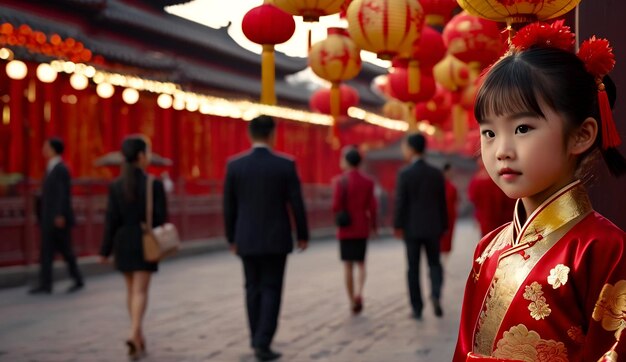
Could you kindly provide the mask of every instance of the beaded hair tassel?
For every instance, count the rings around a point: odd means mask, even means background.
[[[621,139],[617,130],[608,98],[603,81],[603,77],[607,75],[613,68],[615,64],[615,59],[613,51],[607,39],[599,39],[594,36],[581,44],[577,55],[584,63],[588,72],[594,76],[598,89],[598,101],[602,126],[602,148],[605,150],[609,148],[617,148],[621,143]]]

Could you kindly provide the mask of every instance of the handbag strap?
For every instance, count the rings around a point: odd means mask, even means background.
[[[348,184],[348,180],[347,175],[344,175],[342,178],[341,184],[343,189],[342,196],[342,205],[344,210],[347,210],[347,200]]]
[[[153,221],[153,193],[152,191],[153,187],[154,179],[152,175],[147,175],[146,200],[146,224],[150,231],[153,227],[152,223]]]

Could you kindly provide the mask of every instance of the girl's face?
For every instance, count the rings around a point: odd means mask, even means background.
[[[564,141],[564,120],[561,115],[543,104],[540,105],[546,118],[537,115],[532,112],[520,112],[502,115],[488,115],[480,125],[482,158],[486,169],[490,176],[509,198],[521,198],[528,215],[551,195],[575,179],[576,158]]]

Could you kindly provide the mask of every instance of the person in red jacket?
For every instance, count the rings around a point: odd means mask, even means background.
[[[358,170],[362,157],[359,151],[354,146],[344,148],[340,164],[344,172],[333,179],[333,201],[332,208],[334,213],[346,212],[350,221],[348,225],[338,227],[337,236],[340,242],[340,255],[345,267],[345,280],[347,292],[353,313],[359,314],[363,307],[363,290],[366,276],[365,265],[365,259],[367,240],[371,231],[376,233],[376,225],[377,205],[374,193],[374,182]],[[354,283],[353,270],[356,263],[358,271],[356,289]]]

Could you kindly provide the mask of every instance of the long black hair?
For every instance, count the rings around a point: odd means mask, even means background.
[[[143,135],[133,135],[125,138],[122,144],[121,151],[125,160],[122,165],[122,171],[121,178],[123,187],[124,195],[127,201],[134,201],[137,196],[137,174],[136,170],[138,166],[139,155],[142,153],[147,154],[148,148],[148,143]]]
[[[555,48],[536,47],[522,51],[513,50],[511,54],[502,58],[489,69],[484,78],[477,94],[474,111],[476,118],[480,124],[488,114],[498,116],[518,112],[531,112],[540,117],[545,117],[541,109],[539,99],[543,100],[548,106],[564,116],[566,134],[580,126],[589,116],[597,120],[599,132],[593,146],[579,158],[578,165],[593,152],[599,149],[611,173],[617,177],[626,173],[626,161],[616,148],[602,149],[602,123],[598,105],[597,86],[593,76],[587,71],[583,62],[574,53]],[[603,79],[612,108],[616,97],[616,88],[608,76]]]

